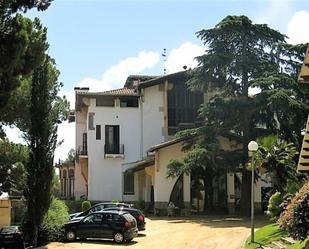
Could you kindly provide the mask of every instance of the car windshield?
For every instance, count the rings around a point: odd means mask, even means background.
[[[3,227],[0,231],[0,233],[4,234],[7,233],[14,233],[18,232],[18,227]]]

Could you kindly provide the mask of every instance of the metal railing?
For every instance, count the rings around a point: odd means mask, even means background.
[[[108,154],[124,155],[124,144],[105,144],[104,149],[104,153],[105,155]]]

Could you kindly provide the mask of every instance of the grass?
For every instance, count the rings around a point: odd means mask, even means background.
[[[303,241],[304,242],[299,241],[294,244],[287,247],[287,249],[301,249],[305,248],[306,243],[309,241],[309,236],[307,239]]]
[[[283,237],[287,236],[287,233],[279,228],[279,225],[275,224],[270,224],[261,228],[255,232],[255,243],[251,243],[250,240],[251,240],[251,236],[248,238],[245,244],[245,249],[253,249],[258,248],[262,245],[265,245],[270,243],[270,242],[279,240]],[[291,249],[295,249],[297,248],[293,248]]]

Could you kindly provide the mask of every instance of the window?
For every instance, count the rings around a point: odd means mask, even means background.
[[[168,93],[168,119],[169,135],[173,134],[179,130],[188,128],[192,128],[191,125],[195,126],[199,120],[198,114],[198,110],[201,104],[203,103],[204,99],[203,93],[198,91],[190,91],[184,82],[179,80],[174,82],[173,87]]]
[[[96,125],[96,140],[101,140],[101,125]]]
[[[90,215],[84,219],[84,222],[87,223],[98,223],[102,222],[103,214],[94,214]]]
[[[114,107],[114,101],[115,97],[111,96],[100,96],[96,98],[96,106]]]
[[[130,171],[127,171],[123,173],[124,183],[124,188],[123,190],[124,194],[134,194],[134,172]]]
[[[105,154],[119,154],[120,151],[119,146],[120,148],[119,139],[119,125],[106,125],[105,128]]]
[[[121,97],[120,100],[120,107],[138,107],[138,98],[136,97]]]
[[[90,130],[94,130],[94,117],[95,113],[89,113],[88,116],[88,129]]]

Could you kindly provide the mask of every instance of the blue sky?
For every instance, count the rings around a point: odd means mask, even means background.
[[[146,1],[138,0],[134,1],[100,0],[54,0],[49,9],[43,12],[32,10],[27,13],[30,18],[39,17],[44,26],[48,28],[49,53],[56,61],[61,74],[59,79],[65,84],[61,94],[65,94],[74,105],[74,86],[90,86],[91,90],[96,91],[122,87],[126,77],[130,74],[153,74],[157,75],[163,73],[163,63],[161,55],[163,48],[167,49],[167,59],[165,66],[169,73],[181,70],[183,65],[194,67],[194,57],[203,53],[204,47],[200,40],[196,38],[195,32],[205,28],[211,28],[227,15],[246,15],[256,23],[266,23],[271,27],[289,35],[292,43],[309,42],[309,6],[305,0],[228,0],[204,1],[174,0]],[[60,158],[64,159],[69,149],[74,147],[75,142],[74,124],[62,124],[59,129],[59,140],[64,139],[64,143],[56,152],[55,159]],[[12,130],[7,132],[10,140],[20,141],[17,130]]]
[[[64,85],[64,89],[68,90],[87,77],[98,78],[111,66],[128,57],[135,57],[139,51],[151,51],[160,52],[166,47],[168,53],[185,42],[189,41],[198,45],[203,45],[196,37],[195,32],[204,28],[211,28],[227,15],[248,15],[252,20],[260,22],[264,20],[273,27],[283,32],[287,32],[287,22],[294,13],[305,8],[305,1],[268,1],[264,0],[252,1],[224,1],[220,0],[214,1],[178,1],[174,0],[164,1],[124,1],[84,0],[55,0],[47,11],[42,12],[32,11],[27,14],[31,17],[38,16],[48,29],[48,38],[50,45],[50,53],[56,60],[61,74],[60,78]],[[162,64],[158,63],[154,68],[146,69],[144,73],[158,74],[162,72]]]

